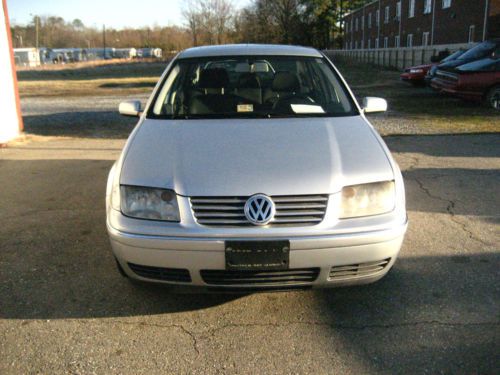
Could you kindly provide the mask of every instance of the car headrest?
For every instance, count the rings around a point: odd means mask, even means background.
[[[295,74],[288,72],[277,72],[272,83],[272,90],[275,91],[294,92],[300,90],[300,84],[298,78]]]
[[[255,74],[251,73],[243,73],[239,76],[238,83],[238,87],[241,88],[261,88],[260,82],[258,77]]]
[[[206,69],[201,71],[198,84],[199,88],[206,89],[219,88],[223,88],[227,87],[229,80],[228,75],[226,70],[222,68],[213,68],[211,69]]]

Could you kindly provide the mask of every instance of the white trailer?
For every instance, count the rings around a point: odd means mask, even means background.
[[[40,65],[40,55],[38,49],[34,48],[15,48],[14,51],[15,60],[15,64],[19,66],[32,67],[36,67]]]

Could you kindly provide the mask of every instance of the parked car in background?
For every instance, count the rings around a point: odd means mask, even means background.
[[[461,65],[488,57],[492,56],[494,54],[498,55],[500,52],[500,39],[495,39],[493,40],[488,40],[478,44],[467,51],[455,59],[451,61],[444,62],[438,66],[438,70],[442,70],[451,71],[455,68]]]
[[[425,76],[424,80],[426,85],[429,86],[432,79],[433,78],[434,78],[438,68],[440,64],[442,64],[453,61],[457,59],[467,51],[466,49],[459,49],[442,60],[440,62],[432,64],[432,66],[428,70]]]
[[[459,56],[465,51],[459,50],[451,54],[447,54],[445,57],[441,56],[432,56],[437,59],[428,64],[424,64],[406,68],[400,76],[401,80],[407,82],[416,86],[424,84],[429,71],[434,67],[444,62],[450,61],[455,59]]]
[[[387,102],[380,98],[365,98],[361,108],[336,68],[325,55],[315,49],[293,46],[244,44],[190,48],[180,53],[168,66],[145,109],[138,100],[120,103],[119,113],[140,118],[121,155],[110,171],[106,193],[107,228],[119,271],[130,278],[146,281],[245,291],[290,288],[328,287],[371,283],[383,277],[396,261],[407,226],[403,177],[400,170],[383,140],[366,118],[365,113],[386,111]]]
[[[425,78],[428,71],[434,66],[438,63],[431,63],[429,64],[425,64],[411,67],[404,70],[404,71],[400,76],[401,80],[409,83],[415,86],[422,85],[425,83]]]
[[[452,71],[442,70],[438,70],[436,77],[432,80],[431,84],[433,88],[441,92],[472,101],[483,101],[488,105],[495,109],[500,110],[500,58],[494,57],[490,57],[459,66]]]

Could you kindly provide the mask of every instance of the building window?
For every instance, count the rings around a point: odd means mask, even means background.
[[[384,23],[386,23],[386,25],[389,21],[390,11],[390,7],[388,6],[386,6],[385,9]]]
[[[396,36],[395,37],[395,47],[400,47],[400,36],[398,35]]]
[[[354,49],[358,49],[358,43],[359,42],[355,41]]]
[[[359,20],[357,17],[355,20],[355,31],[358,31],[359,27]]]
[[[469,27],[469,31],[468,42],[470,43],[474,43],[475,26],[476,25],[472,25]]]
[[[367,24],[368,22],[368,28],[370,29],[372,25],[372,14],[371,11],[368,15],[368,19]]]
[[[368,43],[367,48],[370,49],[371,49],[371,39],[368,39]]]
[[[365,20],[364,15],[361,19],[361,30],[364,30],[364,22]]]
[[[350,27],[351,34],[353,31],[353,26],[354,18],[351,18]]]
[[[407,37],[407,47],[413,47],[413,34],[408,34]]]
[[[388,48],[388,37],[384,37],[384,48]]]
[[[364,49],[364,40],[361,40],[360,47],[362,49]]]
[[[378,49],[379,47],[379,38],[375,38],[375,48]]]
[[[442,0],[442,7],[443,9],[450,8],[451,6],[451,0]]]
[[[380,24],[380,10],[376,10],[376,26],[378,27]]]
[[[429,38],[429,32],[423,32],[422,37],[422,46],[428,46]]]
[[[408,16],[409,18],[413,18],[415,15],[415,0],[410,0],[409,3],[409,11]]]
[[[424,3],[424,14],[430,14],[432,11],[432,0],[425,0]]]
[[[396,19],[399,21],[401,18],[401,1],[400,1],[396,3]]]

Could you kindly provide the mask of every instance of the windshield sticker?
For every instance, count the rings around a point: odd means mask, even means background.
[[[309,113],[325,113],[325,112],[321,106],[317,105],[297,104],[291,104],[291,107],[294,113],[300,114]]]

